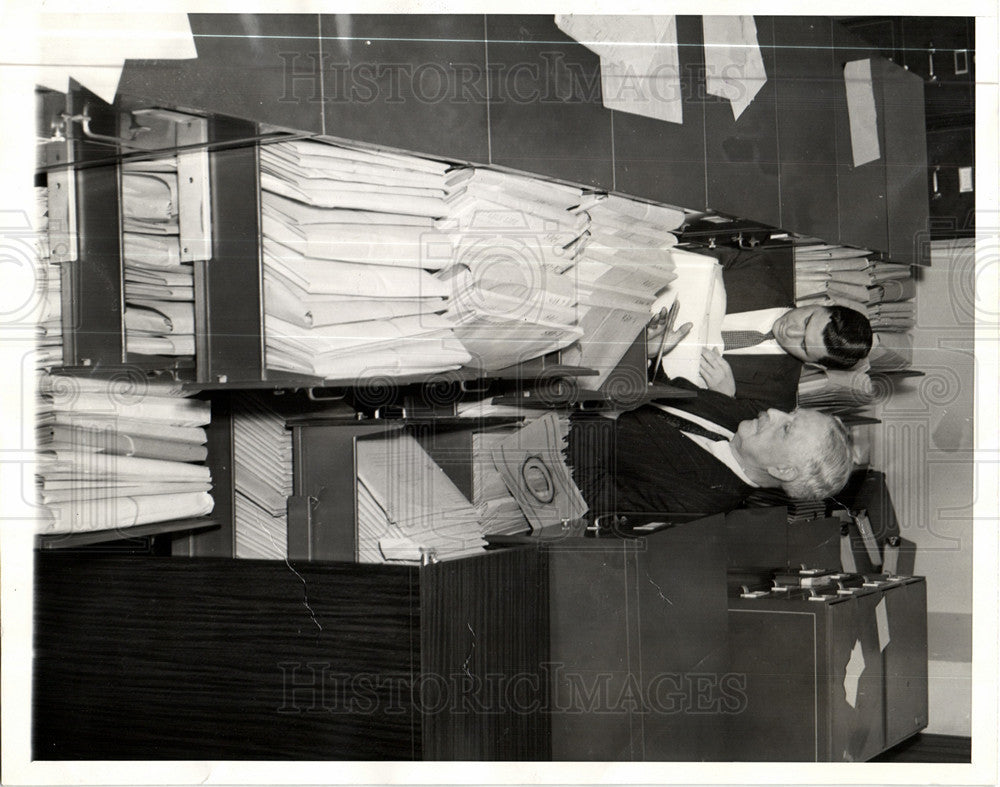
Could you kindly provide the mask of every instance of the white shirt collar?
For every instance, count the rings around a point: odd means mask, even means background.
[[[697,415],[657,402],[651,402],[652,405],[679,418],[690,421],[727,438],[727,440],[719,441],[686,432],[681,428],[682,433],[725,464],[741,481],[754,488],[759,488],[759,484],[752,481],[746,474],[732,450],[731,441],[735,434],[730,430]]]

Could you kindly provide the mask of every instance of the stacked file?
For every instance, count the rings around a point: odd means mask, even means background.
[[[873,346],[868,358],[872,372],[887,372],[900,371],[911,367],[913,360],[913,338],[909,333],[876,331],[873,335]]]
[[[500,473],[494,464],[492,452],[515,430],[505,429],[500,431],[480,432],[474,433],[472,438],[473,502],[478,512],[482,525],[482,535],[513,534],[526,532],[532,529],[516,500],[508,489]]]
[[[285,428],[285,420],[258,395],[250,393],[240,397],[233,407],[233,473],[235,492],[235,534],[236,558],[283,559],[287,557],[287,499],[292,493],[293,482],[291,433]]]
[[[787,522],[800,522],[824,517],[828,515],[828,506],[825,500],[812,501],[802,500],[791,500],[780,488],[762,489],[754,489],[745,500],[745,505],[750,508],[783,506],[787,508]]]
[[[35,187],[36,207],[36,221],[35,250],[38,262],[39,280],[45,284],[40,290],[40,303],[37,315],[36,344],[37,349],[36,360],[39,369],[49,369],[63,364],[62,345],[61,295],[61,265],[52,261],[48,238],[48,189],[44,187]]]
[[[794,247],[796,298],[800,305],[827,297],[827,287],[834,275],[858,272],[868,269],[872,264],[868,259],[872,253],[868,250],[832,245],[811,244]]]
[[[40,402],[37,422],[39,495],[52,517],[39,528],[43,533],[70,533],[112,529],[210,514],[213,506],[209,468],[201,464],[207,456],[205,425],[210,422],[210,403],[183,397],[179,384],[126,380],[104,380],[41,376],[39,384]]]
[[[500,370],[568,346],[583,335],[577,324],[577,296],[573,278],[566,273],[573,268],[572,249],[584,235],[589,221],[586,215],[572,211],[581,201],[582,190],[529,177],[476,168],[463,168],[450,173],[447,182],[447,214],[436,226],[446,234],[451,248],[442,246],[441,257],[450,255],[452,265],[437,276],[449,288],[450,298],[446,315],[455,327],[455,332],[472,356],[473,365],[484,372]]]
[[[480,553],[486,545],[481,536],[481,525],[475,508],[410,434],[397,434],[386,438],[358,440],[356,449],[358,517],[358,553],[360,562],[421,561],[422,555],[433,552],[437,559],[449,559]]]
[[[868,374],[868,362],[863,362],[851,370],[836,370],[809,363],[804,366],[798,389],[798,402],[799,406],[826,409],[832,408],[860,407],[871,403],[874,399],[874,391],[871,378]]]
[[[264,146],[261,155],[262,216],[265,331],[268,368],[331,378],[351,379],[401,375],[416,375],[460,368],[471,357],[455,336],[450,322],[441,317],[450,288],[429,273],[451,265],[451,254],[428,253],[442,237],[433,220],[445,214],[445,164],[410,156],[361,150],[309,141],[293,141]]]
[[[126,344],[128,352],[150,355],[191,356],[195,353],[194,320],[193,269],[191,263],[181,263],[178,215],[178,189],[176,156],[149,161],[123,163],[122,183],[123,249],[126,305],[125,314]]]
[[[597,376],[585,378],[582,382],[592,389],[601,386],[649,321],[651,308],[658,297],[676,277],[672,251],[678,239],[671,231],[683,225],[685,214],[682,210],[647,204],[613,195],[589,195],[576,212],[589,217],[587,234],[574,250],[574,266],[569,273],[573,278],[579,298],[579,323],[583,336],[577,345],[564,355],[564,362],[597,370]]]

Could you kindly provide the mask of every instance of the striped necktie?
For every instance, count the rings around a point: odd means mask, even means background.
[[[722,338],[724,346],[724,351],[730,351],[742,349],[758,345],[775,337],[772,331],[765,333],[752,330],[723,331],[722,332]]]
[[[659,416],[662,420],[679,430],[689,434],[707,438],[714,441],[726,441],[729,439],[723,435],[712,431],[694,422],[662,410],[658,410]]]

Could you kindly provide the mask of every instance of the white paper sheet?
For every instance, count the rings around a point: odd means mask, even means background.
[[[860,678],[864,671],[866,665],[860,640],[856,640],[851,652],[849,660],[845,668],[845,675],[843,683],[846,701],[852,708],[856,708],[858,690]]]
[[[870,58],[847,62],[844,67],[844,79],[848,110],[853,161],[855,167],[880,159],[880,148],[878,136],[878,123],[871,69]]]
[[[682,97],[675,16],[670,15],[555,15],[557,27],[600,56],[603,104],[608,108],[680,124],[683,120]]]
[[[731,103],[734,119],[738,119],[768,80],[758,43],[756,27],[753,16],[703,16],[704,45],[706,70],[706,89],[708,93],[728,99]]]

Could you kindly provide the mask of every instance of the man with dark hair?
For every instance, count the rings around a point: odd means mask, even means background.
[[[726,311],[721,328],[725,348],[722,353],[706,348],[702,353],[701,377],[709,389],[732,396],[742,405],[744,416],[751,417],[771,407],[789,411],[795,407],[798,384],[803,362],[814,363],[836,369],[850,368],[869,354],[872,341],[872,331],[866,315],[838,304],[795,307],[794,266],[790,245],[773,248],[748,250],[724,247],[702,252],[720,260],[726,293]],[[649,345],[655,352],[661,321],[653,320],[648,335]]]

